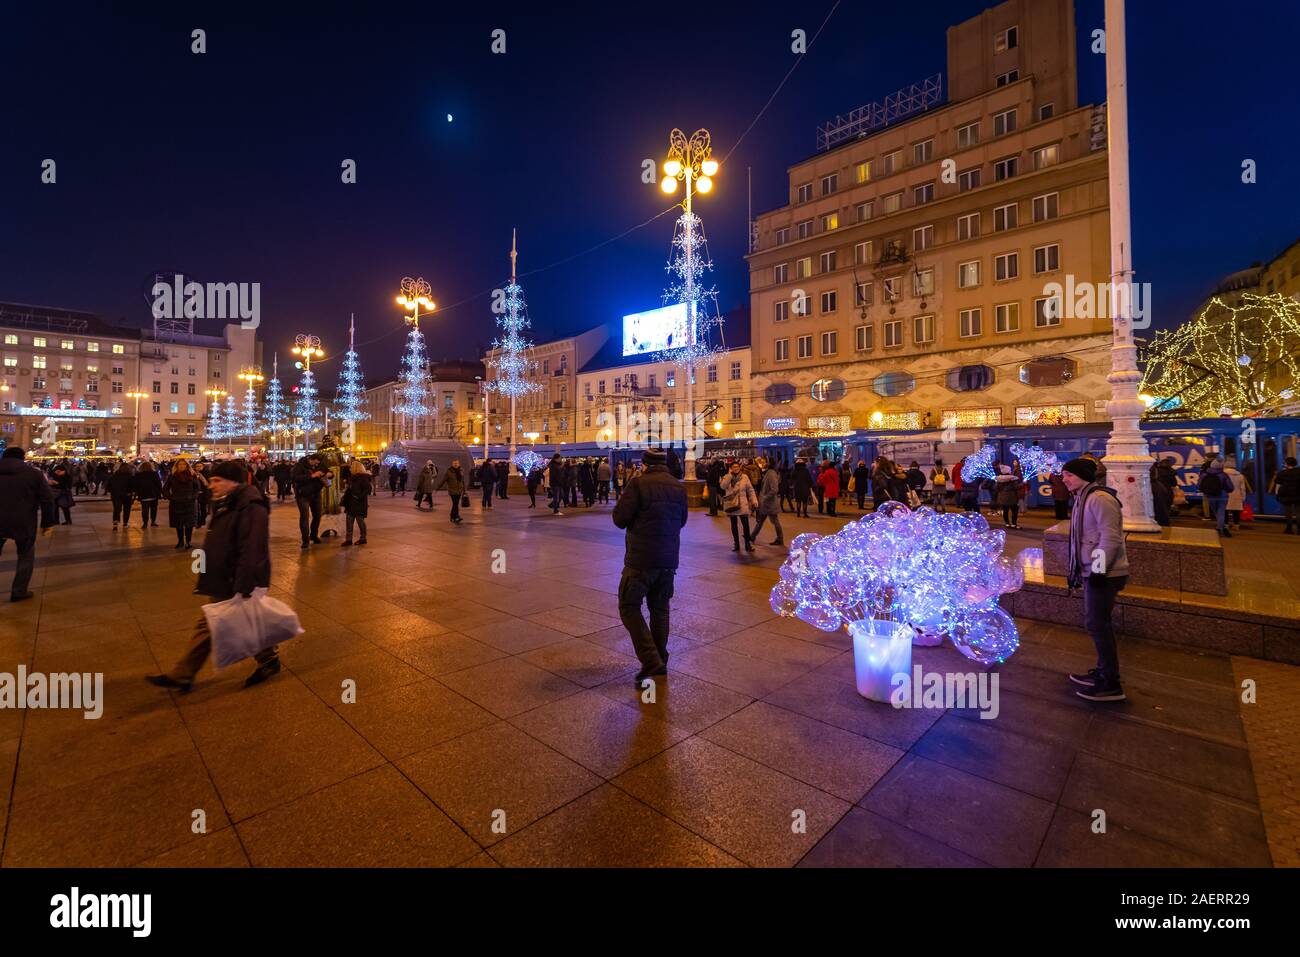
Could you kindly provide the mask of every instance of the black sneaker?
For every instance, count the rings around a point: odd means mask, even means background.
[[[1094,668],[1083,674],[1075,673],[1068,674],[1068,679],[1073,683],[1079,686],[1087,688],[1091,688],[1097,683],[1100,673],[1097,668]]]
[[[146,680],[150,683],[159,687],[177,690],[184,694],[191,689],[191,683],[178,681],[165,674],[147,675]]]
[[[279,673],[281,669],[280,659],[276,657],[258,667],[245,681],[244,686],[246,688],[259,684],[265,681],[269,678]]]
[[[1126,700],[1126,696],[1120,684],[1116,682],[1105,684],[1098,682],[1088,689],[1080,689],[1075,692],[1077,696],[1085,700],[1100,702],[1116,702]]]

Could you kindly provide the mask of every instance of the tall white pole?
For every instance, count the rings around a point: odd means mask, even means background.
[[[1125,0],[1105,0],[1109,191],[1111,254],[1111,311],[1113,327],[1112,370],[1108,378],[1112,391],[1107,407],[1113,425],[1106,449],[1107,484],[1115,488],[1123,507],[1125,532],[1160,532],[1160,526],[1153,520],[1150,474],[1153,459],[1139,424],[1146,405],[1137,395],[1141,379],[1132,329],[1133,277],[1131,240],[1126,66]]]
[[[694,347],[696,343],[694,264],[692,209],[693,177],[692,156],[688,155],[683,158],[685,176],[685,211],[687,222],[684,249],[686,268],[686,284],[688,344],[687,393],[688,425],[684,461],[684,476],[693,479],[696,473],[693,467],[696,460],[696,425],[693,394],[695,364]]]
[[[512,387],[510,399],[510,413],[511,417],[510,432],[509,459],[510,467],[513,467],[516,451],[516,398]],[[516,276],[517,245],[516,240],[516,229],[512,228],[512,248],[510,256],[511,262],[511,284],[515,285],[517,281]]]

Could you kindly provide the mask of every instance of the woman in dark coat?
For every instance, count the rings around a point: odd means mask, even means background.
[[[133,479],[133,490],[140,503],[142,519],[142,528],[156,526],[158,502],[162,492],[162,484],[153,462],[145,461]]]
[[[530,508],[536,508],[536,497],[538,488],[542,481],[543,477],[543,472],[540,466],[534,465],[527,477],[527,488],[530,499]]]
[[[808,505],[813,485],[813,478],[804,459],[797,459],[793,470],[792,479],[796,516],[808,517]]]
[[[131,468],[126,462],[122,461],[108,479],[107,484],[108,491],[111,498],[113,510],[113,530],[117,529],[120,521],[122,525],[129,525],[133,491],[133,480],[134,474]]]
[[[73,489],[74,480],[69,466],[64,463],[60,463],[54,468],[51,484],[54,489],[55,498],[54,502],[56,520],[55,524],[59,524],[58,519],[59,513],[62,512],[62,524],[71,525],[70,510],[75,504]]]
[[[347,547],[353,545],[352,534],[354,522],[359,526],[360,536],[356,544],[363,545],[367,543],[366,519],[368,515],[369,498],[373,490],[371,474],[359,459],[353,459],[349,467],[350,473],[347,486],[342,495],[342,503],[346,516],[346,526],[345,539],[341,546]]]
[[[585,507],[590,507],[594,503],[596,495],[596,486],[593,466],[588,460],[584,460],[579,467],[579,482]]]
[[[204,482],[185,459],[177,459],[160,494],[169,501],[169,526],[177,531],[177,550],[189,547],[197,518],[197,503]]]

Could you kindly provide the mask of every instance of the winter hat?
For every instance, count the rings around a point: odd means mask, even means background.
[[[648,448],[643,452],[642,461],[647,467],[658,465],[666,465],[667,461],[667,455],[662,449],[656,448]]]
[[[1012,471],[1009,465],[1004,464],[999,466],[1001,474],[1006,475],[1010,475]]]
[[[1069,460],[1061,468],[1090,483],[1095,481],[1097,476],[1097,464],[1094,460],[1080,457]]]
[[[217,463],[210,473],[212,477],[225,479],[232,482],[241,483],[247,482],[247,471],[242,462],[236,459],[231,459]]]

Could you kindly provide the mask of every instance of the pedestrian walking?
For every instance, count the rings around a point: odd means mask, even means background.
[[[486,510],[492,507],[493,492],[496,485],[496,467],[490,458],[486,458],[480,467],[477,475],[482,491],[482,508]]]
[[[496,493],[498,498],[503,500],[508,498],[508,489],[510,473],[510,466],[509,462],[503,459],[496,462],[495,470],[496,472]]]
[[[1203,472],[1198,483],[1198,488],[1216,522],[1217,531],[1221,536],[1231,538],[1232,534],[1226,526],[1226,511],[1230,494],[1233,490],[1232,480],[1225,474],[1223,462],[1216,457]]]
[[[353,531],[354,523],[359,529],[359,536],[356,545],[365,545],[367,541],[366,519],[368,515],[369,499],[373,491],[373,480],[369,471],[360,460],[354,459],[350,462],[348,479],[341,501],[345,514],[345,538],[341,546],[348,547],[353,546]],[[432,489],[429,494],[430,510],[432,510]]]
[[[857,507],[861,512],[865,507],[865,499],[869,492],[871,479],[871,471],[864,460],[859,459],[853,472],[853,492],[856,497]]]
[[[999,473],[996,477],[996,493],[995,504],[1002,509],[1004,528],[1019,529],[1018,522],[1021,480],[1013,473],[1010,466],[1004,464],[999,467]]]
[[[780,519],[780,494],[781,476],[777,468],[772,463],[766,463],[757,495],[758,502],[757,517],[753,532],[753,539],[757,540],[760,531],[766,521],[770,519],[775,530],[776,539],[768,544],[775,546],[784,546],[784,534]]]
[[[706,489],[708,493],[709,516],[717,516],[721,506],[721,483],[723,478],[727,473],[727,467],[721,458],[714,458],[709,464],[706,474]]]
[[[451,501],[451,505],[449,518],[452,524],[457,525],[461,524],[460,509],[462,505],[462,497],[466,497],[466,484],[461,468],[459,459],[453,459],[452,463],[436,484],[435,490],[446,487]]]
[[[417,510],[422,510],[422,502],[427,500],[429,504],[429,510],[433,511],[433,493],[437,484],[438,471],[434,462],[430,460],[425,463],[416,481],[414,501]]]
[[[408,484],[409,474],[407,467],[404,463],[399,469],[398,482],[398,491],[401,496],[405,496]]]
[[[811,473],[804,458],[797,458],[792,473],[792,483],[796,517],[808,517],[808,508],[813,483]]]
[[[119,522],[124,526],[129,525],[133,496],[133,486],[134,472],[125,461],[120,461],[117,468],[109,477],[107,487],[112,504],[113,514],[113,531],[118,530]]]
[[[680,533],[688,518],[687,499],[684,484],[669,473],[665,453],[660,449],[651,448],[644,451],[645,472],[627,483],[613,510],[612,519],[616,527],[625,530],[625,560],[618,591],[618,610],[641,667],[635,678],[636,687],[640,690],[647,679],[667,673],[670,609],[675,573],[679,563]],[[648,626],[641,609],[643,601],[649,610]]]
[[[738,526],[743,527],[745,549],[750,552],[754,551],[750,530],[749,517],[757,506],[757,497],[753,487],[738,460],[733,462],[729,472],[723,479],[721,485],[723,511],[729,517],[733,542],[733,552],[739,552],[741,543]]]
[[[155,464],[150,461],[144,461],[133,478],[133,489],[135,497],[140,504],[142,527],[157,527],[157,517],[158,503],[162,493],[162,483]]]
[[[1053,473],[1049,475],[1049,483],[1051,488],[1055,518],[1061,520],[1068,518],[1070,509],[1070,491],[1059,474]]]
[[[270,584],[269,503],[265,495],[248,481],[248,472],[241,461],[234,459],[217,463],[209,480],[214,496],[211,526],[204,539],[205,562],[195,590],[219,602],[241,595],[248,599],[256,588],[268,588]],[[169,672],[146,676],[149,683],[187,693],[211,652],[212,638],[205,615],[200,614],[188,650]],[[257,669],[244,681],[245,688],[261,683],[279,672],[281,665],[276,648],[272,646],[256,655]]]
[[[319,454],[314,453],[300,459],[293,469],[292,477],[299,516],[299,526],[302,549],[307,549],[310,543],[321,543],[319,534],[322,512],[322,494],[329,471],[323,467]]]
[[[840,491],[840,472],[832,463],[824,460],[818,476],[819,491],[819,513],[824,502],[827,516],[836,516],[836,504]]]
[[[14,541],[17,553],[17,562],[11,588],[11,603],[34,597],[29,587],[35,565],[38,513],[41,534],[49,537],[57,523],[55,511],[55,495],[44,474],[24,461],[25,449],[14,446],[5,449],[0,457],[0,553],[8,540]]]
[[[1241,518],[1245,505],[1245,495],[1252,491],[1248,478],[1236,468],[1234,462],[1230,462],[1224,465],[1224,474],[1230,482],[1231,486],[1225,506],[1226,513],[1225,522],[1231,525],[1232,529],[1239,532],[1241,528]]]
[[[526,483],[528,492],[530,499],[529,509],[536,507],[537,491],[543,480],[544,474],[540,466],[535,463],[527,477]]]
[[[596,469],[597,491],[599,503],[605,504],[609,503],[610,484],[612,472],[608,460],[602,457]]]
[[[931,488],[930,498],[932,507],[939,513],[943,513],[946,509],[946,502],[950,476],[942,459],[936,459],[929,475],[929,481]]]
[[[169,526],[176,531],[177,539],[176,549],[180,550],[190,546],[193,532],[197,519],[197,504],[203,482],[187,460],[181,458],[176,460],[161,491],[161,496],[169,501]]]
[[[387,474],[390,493],[390,497],[396,497],[400,481],[400,470],[396,464],[390,466]]]
[[[1085,627],[1097,651],[1097,666],[1084,674],[1069,674],[1069,680],[1079,686],[1076,695],[1090,701],[1122,701],[1126,697],[1122,688],[1113,617],[1117,597],[1126,584],[1129,571],[1123,529],[1122,506],[1111,490],[1098,484],[1095,460],[1081,457],[1069,461],[1063,467],[1062,477],[1073,496],[1069,538],[1069,560],[1067,583],[1071,591],[1082,588]]]
[[[565,495],[564,484],[564,463],[557,451],[552,457],[549,464],[547,477],[550,505],[553,515],[562,515],[561,509]]]
[[[281,460],[276,462],[272,469],[272,474],[276,484],[277,501],[284,501],[289,495],[291,491],[292,475],[292,467],[287,461]]]
[[[1271,484],[1271,490],[1282,506],[1285,522],[1284,534],[1300,534],[1300,468],[1295,457],[1287,456],[1284,461],[1286,467],[1276,473]]]

